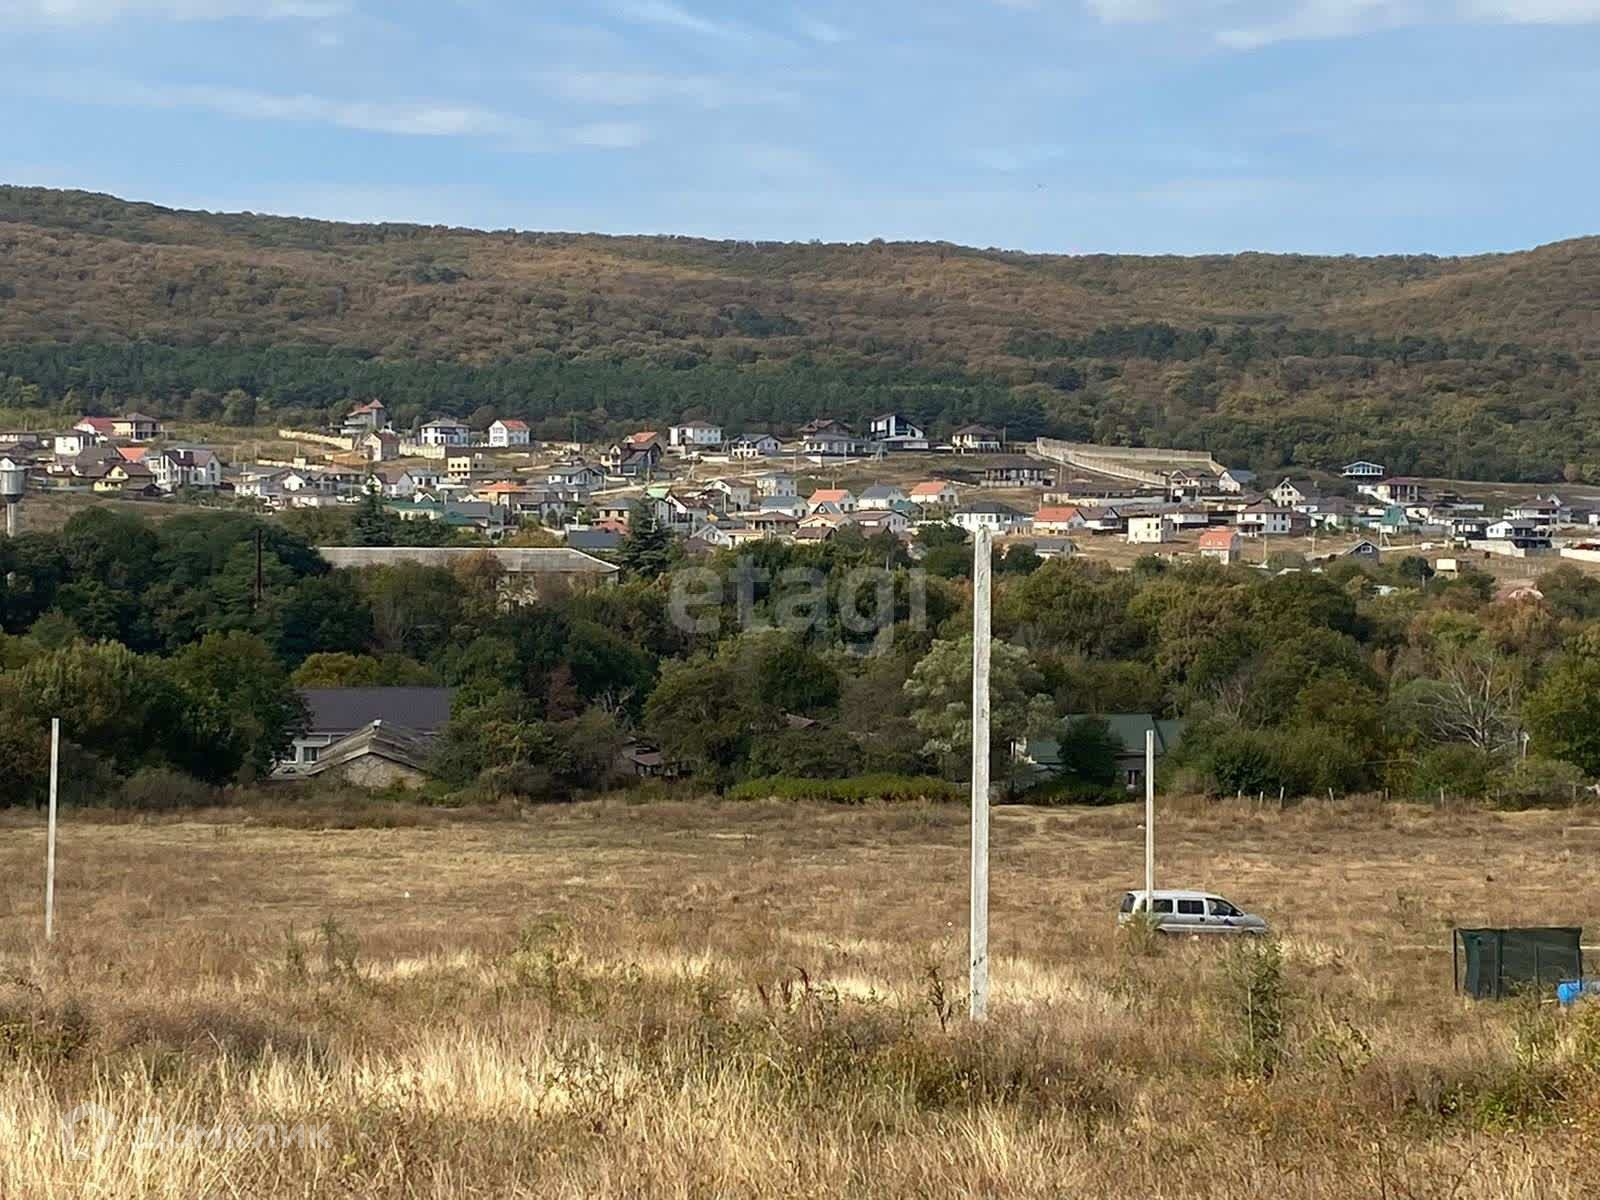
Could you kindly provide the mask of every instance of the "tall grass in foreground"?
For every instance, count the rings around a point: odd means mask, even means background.
[[[1004,1196],[1574,1197],[1592,1191],[1600,1142],[1600,1009],[1562,1021],[1535,1005],[1410,1022],[1349,1010],[1294,984],[1320,961],[1315,945],[1104,945],[1082,970],[1020,959],[997,962],[994,1019],[976,1028],[951,1013],[960,985],[940,964],[941,946],[908,947],[830,974],[764,969],[716,955],[677,955],[551,923],[529,926],[495,947],[376,962],[362,954],[355,933],[331,919],[315,930],[282,935],[229,978],[149,980],[131,994],[103,993],[86,1006],[46,998],[93,982],[97,963],[72,948],[35,958],[0,991],[0,1197],[192,1198],[199,1196]],[[79,1139],[86,1157],[69,1158],[60,1137],[60,1114],[88,1102],[110,1114],[110,1137]],[[320,1128],[318,1136],[239,1145],[212,1130]],[[160,1148],[139,1145],[139,1131],[169,1131]]]

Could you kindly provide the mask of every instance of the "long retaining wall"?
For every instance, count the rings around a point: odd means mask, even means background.
[[[1117,478],[1154,486],[1165,486],[1167,474],[1130,465],[1136,462],[1155,463],[1200,468],[1220,475],[1224,468],[1207,452],[1144,447],[1122,448],[1070,442],[1040,437],[1036,444],[1036,454],[1040,458]]]
[[[352,451],[354,447],[354,438],[337,436],[314,432],[288,429],[278,429],[277,434],[278,440],[293,442],[307,442],[327,446],[344,451]]]

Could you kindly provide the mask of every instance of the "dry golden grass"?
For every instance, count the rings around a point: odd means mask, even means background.
[[[1241,1050],[1242,1018],[1225,947],[1119,938],[1111,912],[1142,866],[1137,811],[998,809],[994,825],[994,1019],[977,1029],[962,1020],[967,816],[959,807],[833,808],[667,801],[430,818],[427,827],[323,829],[307,813],[241,815],[143,822],[68,815],[61,837],[57,942],[39,939],[43,829],[20,815],[0,824],[0,1197],[520,1196],[1579,1196],[1600,1181],[1600,1019],[1559,1017],[1529,1004],[1474,1005],[1451,996],[1448,930],[1454,922],[1600,923],[1600,814],[1447,812],[1352,803],[1279,811],[1174,801],[1163,824],[1162,881],[1211,886],[1276,919],[1281,935],[1285,1027],[1265,1069]],[[165,1129],[325,1125],[326,1144],[140,1146],[130,1131],[155,1120]],[[117,1116],[118,1128],[84,1160],[64,1156],[58,1117],[88,1101]]]

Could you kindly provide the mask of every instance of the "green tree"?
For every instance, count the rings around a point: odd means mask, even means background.
[[[1560,659],[1544,679],[1527,697],[1523,706],[1523,719],[1532,738],[1532,745],[1541,754],[1574,764],[1591,776],[1600,776],[1600,658],[1575,652]]]
[[[633,577],[652,579],[662,574],[670,564],[672,556],[672,540],[670,532],[658,522],[654,504],[643,499],[633,504],[628,532],[619,549],[618,560],[624,571]]]
[[[912,720],[925,739],[924,754],[941,757],[948,772],[963,776],[969,768],[972,724],[973,646],[971,634],[957,640],[937,640],[903,686],[913,702]],[[1030,665],[1026,650],[995,640],[991,647],[990,697],[991,761],[999,767],[994,774],[1001,775],[1011,758],[1010,747],[1019,740],[1046,731],[1053,717],[1050,698],[1042,692],[1042,681]]]
[[[1066,722],[1058,736],[1059,770],[1062,775],[1082,783],[1104,786],[1116,784],[1118,776],[1118,759],[1123,751],[1122,741],[1112,730],[1105,718],[1097,716],[1078,716]]]
[[[210,633],[197,644],[179,651],[168,663],[169,673],[187,702],[189,723],[202,734],[203,752],[188,767],[197,777],[221,781],[236,777],[245,780],[266,776],[305,726],[306,712],[282,665],[263,640],[249,633]]]

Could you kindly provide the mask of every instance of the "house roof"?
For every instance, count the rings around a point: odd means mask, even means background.
[[[435,566],[447,566],[458,560],[487,554],[495,557],[510,574],[530,574],[610,575],[618,571],[617,567],[572,548],[452,547],[318,547],[318,553],[335,568],[359,568],[409,562]],[[481,509],[488,510],[494,506],[480,505]]]
[[[526,430],[530,428],[526,420],[514,419],[499,419],[494,423],[508,430]]]
[[[1248,482],[1256,479],[1256,472],[1242,468],[1228,468],[1223,473],[1225,476],[1238,482]]]
[[[1056,523],[1067,522],[1080,517],[1079,509],[1074,506],[1045,506],[1039,508],[1034,515],[1035,523]]]
[[[422,772],[427,772],[432,739],[429,735],[389,721],[377,720],[348,734],[321,750],[317,762],[300,768],[297,774],[314,777],[361,758],[376,757]]]
[[[651,443],[659,441],[659,433],[655,431],[639,431],[629,435],[623,439],[623,445],[638,448],[646,447]]]
[[[126,446],[118,448],[118,453],[124,461],[131,463],[143,463],[149,453],[150,448],[145,446]]]
[[[1218,528],[1205,530],[1198,539],[1198,546],[1202,549],[1226,549],[1231,547],[1238,538],[1238,534],[1232,528]]]
[[[567,545],[574,549],[587,552],[610,552],[616,550],[622,542],[622,534],[615,528],[593,528],[581,530],[577,529],[569,530],[566,535]]]
[[[794,496],[765,496],[760,498],[757,505],[758,509],[765,511],[788,512],[803,506],[803,501]]]
[[[686,429],[719,429],[719,426],[706,422],[696,420],[681,423],[673,428]]]
[[[904,496],[904,491],[897,486],[889,485],[874,485],[865,489],[861,494],[861,499],[893,499]]]
[[[819,489],[811,494],[808,502],[812,504],[820,504],[827,503],[838,504],[850,498],[851,494],[847,489]]]
[[[913,497],[932,496],[941,495],[950,490],[954,490],[954,485],[947,481],[926,481],[915,484],[908,493]]]
[[[385,410],[385,406],[379,399],[374,399],[357,406],[351,410],[351,415],[379,412]]]
[[[957,510],[958,514],[972,514],[995,515],[1019,517],[1023,515],[1017,510],[1005,504],[995,501],[979,501],[963,506]]]
[[[424,423],[423,429],[440,429],[449,428],[454,429],[469,428],[464,422],[449,418],[440,418]]]
[[[115,422],[114,418],[98,417],[84,417],[77,423],[77,427],[87,426],[98,433],[109,435],[115,429]]]
[[[312,734],[347,733],[380,721],[425,734],[437,732],[448,722],[456,689],[440,687],[380,687],[376,688],[320,688],[300,689],[308,712],[307,732]]]
[[[996,439],[1000,436],[998,431],[988,427],[979,425],[967,425],[955,431],[954,436],[982,436]]]

